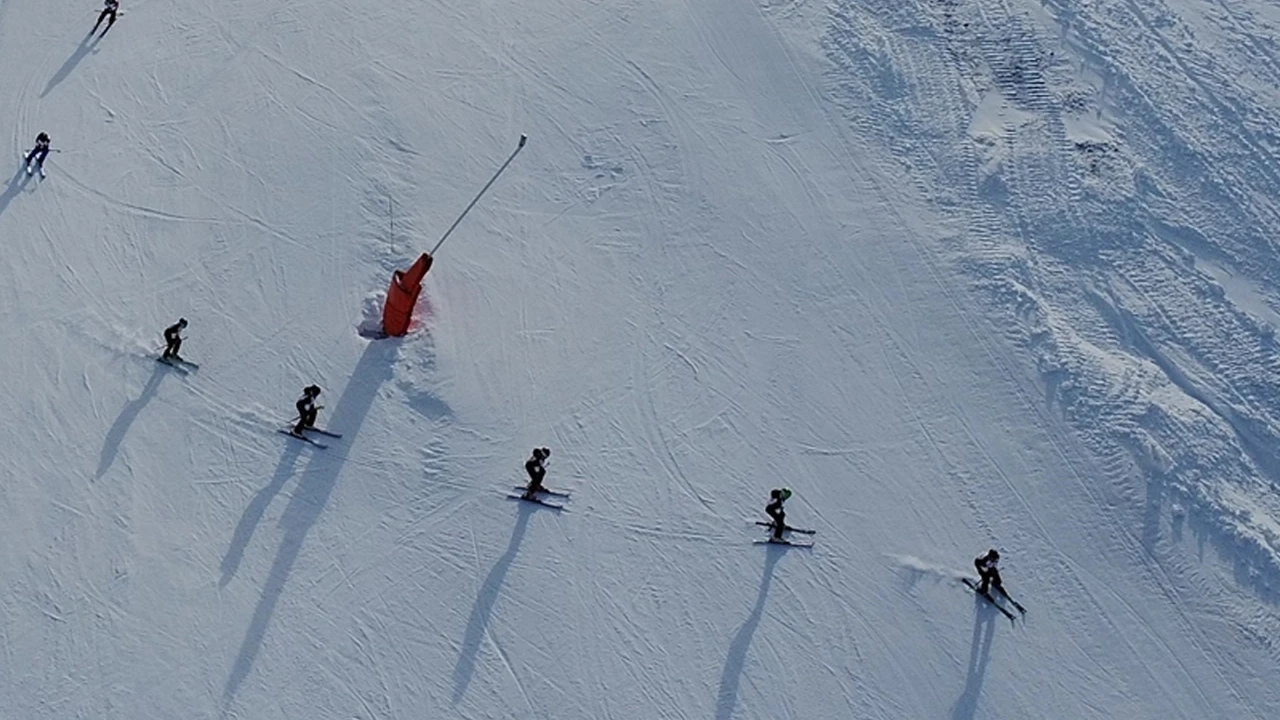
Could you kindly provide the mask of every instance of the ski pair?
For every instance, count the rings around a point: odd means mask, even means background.
[[[193,371],[199,369],[199,365],[183,360],[166,359],[162,357],[157,357],[155,361],[168,366],[184,375],[188,375]]]
[[[772,537],[762,540],[756,540],[753,544],[761,545],[768,544],[802,548],[811,548],[815,545],[812,541],[808,542],[795,541],[779,538]]]
[[[528,496],[522,491],[521,494],[508,494],[506,498],[510,499],[521,500],[533,503],[557,510],[564,510],[564,505],[545,500],[536,494],[532,496]],[[570,498],[570,493],[563,491],[543,488],[538,491],[539,494],[560,498]],[[526,486],[513,486],[513,489],[520,491],[526,490]]]
[[[549,496],[564,498],[568,498],[570,494],[564,491],[543,488],[538,491]],[[526,486],[518,485],[513,487],[513,489],[519,491],[525,491]]]
[[[977,582],[967,577],[961,579],[965,585],[988,601],[993,606],[1008,618],[1012,622],[1016,621],[1015,615],[1007,608],[996,600],[996,599],[989,591],[980,591]],[[1001,595],[1018,610],[1021,615],[1025,616],[1026,609],[1001,589]]]
[[[815,534],[815,531],[810,529],[802,529],[789,526],[785,526],[784,531],[811,535]],[[766,527],[773,529],[775,527],[775,523],[766,521],[756,521],[755,524]]]
[[[560,511],[565,509],[562,504],[555,503],[544,500],[536,496],[528,497],[523,494],[506,494],[507,499],[524,501],[540,505],[552,509]]]
[[[290,429],[281,429],[277,432],[302,441],[312,445],[320,449],[327,449],[329,446],[304,435],[295,433]],[[343,436],[339,433],[335,433],[319,428],[310,427],[304,429],[304,431],[311,431],[328,437],[339,438]]]
[[[768,539],[755,541],[754,544],[768,544],[783,545],[793,547],[810,548],[814,545],[813,541],[794,541],[779,537],[774,537],[771,535]],[[797,528],[789,526],[784,526],[784,532],[797,533],[811,535],[815,534],[815,530]],[[769,528],[771,532],[776,528],[776,523],[769,521],[756,521],[755,524]]]

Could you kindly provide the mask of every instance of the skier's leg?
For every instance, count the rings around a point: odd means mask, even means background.
[[[526,489],[525,496],[532,499],[536,494],[542,490],[542,482],[545,475],[544,469],[530,473],[530,481]]]
[[[103,21],[108,15],[110,11],[104,9],[100,14],[92,29],[90,33],[91,34],[96,31]]]
[[[182,339],[183,338],[179,337],[174,339],[172,343],[172,347],[171,354],[175,359],[181,360],[179,353],[180,348],[182,343]]]
[[[994,588],[998,593],[1007,597],[1008,596],[1003,587],[1002,582],[998,569],[993,568],[988,576],[989,586]]]
[[[774,528],[773,535],[774,539],[782,539],[783,533],[785,529],[785,511],[780,508],[774,517]]]

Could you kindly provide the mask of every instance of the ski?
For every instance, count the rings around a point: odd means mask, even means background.
[[[565,498],[569,498],[570,493],[563,491],[543,488],[538,492],[551,496]],[[526,486],[518,485],[512,488],[519,491],[525,491]]]
[[[295,434],[289,430],[281,429],[280,428],[279,433],[307,443],[321,449],[326,449],[328,446],[305,436]]]
[[[1010,596],[1001,587],[1001,593],[1004,598],[1018,610],[1020,614],[1025,616],[1026,612],[1025,608],[1019,603]]]
[[[342,434],[329,431],[325,429],[313,427],[308,427],[303,429],[306,431],[315,432],[322,435],[333,438],[341,438]]]
[[[814,542],[800,542],[781,539],[770,538],[762,540],[756,540],[753,544],[759,545],[770,544],[801,548],[813,548]]]
[[[812,535],[816,533],[816,530],[806,529],[802,529],[789,526],[785,526],[784,530],[790,532]],[[766,527],[772,528],[775,526],[773,522],[760,521],[756,521],[755,524]]]
[[[180,358],[175,358],[176,362],[184,366],[189,367],[192,369],[197,370],[200,368],[199,364]]]
[[[562,505],[545,501],[536,497],[527,497],[520,495],[509,494],[506,496],[508,499],[519,500],[536,504],[552,509],[559,510],[564,510],[564,506]]]
[[[160,363],[165,365],[184,375],[188,375],[190,371],[168,360],[158,357],[154,359]]]
[[[977,583],[970,578],[966,577],[961,581],[977,594],[984,598],[994,607],[1007,617],[1011,622],[1015,622],[1016,619],[1012,612],[999,603],[989,592],[979,592]]]

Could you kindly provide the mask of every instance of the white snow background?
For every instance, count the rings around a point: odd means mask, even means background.
[[[134,1],[102,40],[85,37],[100,7],[89,0],[0,0],[0,104],[11,161],[0,191],[0,718],[325,718],[784,719],[1275,718],[1280,716],[1280,255],[1280,5],[1262,0],[473,0]],[[431,246],[524,134],[530,143],[437,255],[408,338],[370,342],[359,335],[392,273]],[[956,581],[986,547],[1003,549],[1005,583],[1030,613],[1015,627]],[[790,522],[817,530],[813,550],[752,545],[769,488],[791,486]],[[573,492],[564,513],[506,499],[533,445],[553,448],[547,484]],[[345,436],[321,451],[278,434],[304,384],[323,386],[321,423]],[[191,322],[183,353],[202,367],[185,376],[153,361],[161,328],[183,315]],[[42,129],[54,137],[47,179],[25,177],[18,158]]]

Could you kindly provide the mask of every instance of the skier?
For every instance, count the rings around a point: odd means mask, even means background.
[[[532,451],[531,457],[525,462],[525,468],[530,480],[523,495],[524,499],[534,499],[536,493],[543,490],[542,482],[546,472],[545,463],[550,454],[549,448],[539,448],[535,447]]]
[[[1007,598],[1007,594],[1004,590],[998,568],[999,554],[996,549],[990,549],[987,553],[975,559],[974,563],[980,576],[980,581],[976,591],[982,594],[988,594],[988,588],[993,587]]]
[[[44,132],[40,132],[37,137],[35,147],[23,156],[26,163],[26,171],[27,175],[31,175],[33,171],[33,166],[39,169],[42,177],[44,177],[43,163],[49,152],[51,139],[49,135]]]
[[[314,426],[320,407],[315,405],[314,400],[322,393],[318,385],[311,385],[304,388],[304,394],[295,404],[300,417],[293,431],[294,435],[301,437],[303,430]]]
[[[107,24],[98,38],[100,38],[104,36],[117,19],[118,0],[104,0],[104,8],[101,12],[90,34],[97,30],[100,24],[107,19]]]
[[[178,322],[164,330],[163,335],[166,342],[166,347],[161,359],[167,361],[171,358],[182,362],[179,352],[183,339],[180,335],[181,330],[185,329],[188,324],[185,318],[180,318]]]
[[[770,500],[765,509],[773,523],[773,540],[782,540],[783,533],[786,528],[783,503],[792,496],[791,490],[787,488],[774,489],[770,493]]]

